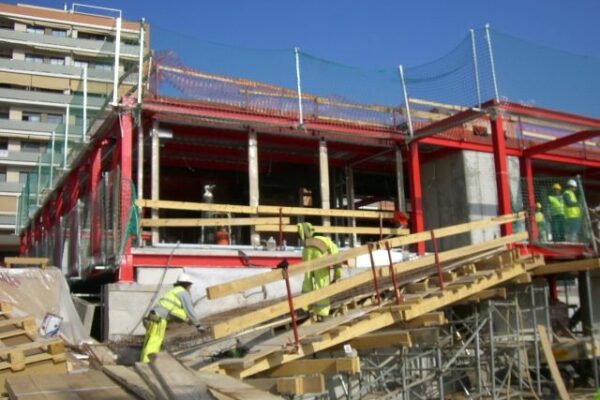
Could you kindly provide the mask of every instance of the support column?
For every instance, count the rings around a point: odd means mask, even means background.
[[[498,199],[498,214],[501,215],[512,213],[510,197],[510,190],[508,178],[507,157],[503,124],[501,115],[491,116],[492,135],[493,149],[497,191]],[[501,232],[503,236],[512,234],[512,226],[508,224],[501,225]]]
[[[397,208],[399,211],[406,212],[406,204],[404,186],[403,161],[402,153],[400,147],[396,146],[395,151],[396,173],[397,197]]]
[[[134,282],[134,276],[133,259],[131,249],[131,244],[132,240],[128,232],[128,227],[132,205],[132,153],[133,119],[132,112],[133,100],[130,98],[124,98],[122,104],[127,107],[120,116],[121,120],[121,134],[117,143],[119,150],[119,161],[121,173],[120,214],[121,240],[124,241],[119,269],[119,281],[124,282]]]
[[[346,190],[347,206],[349,210],[355,210],[355,203],[354,180],[354,170],[352,166],[346,166]],[[350,237],[351,242],[349,246],[353,247],[357,246],[358,242],[356,233],[354,231]],[[355,229],[356,226],[356,219],[351,217],[350,222],[350,226]]]
[[[327,144],[325,140],[319,140],[319,161],[320,183],[321,205],[322,209],[326,210],[330,210],[330,195],[329,176],[329,172],[328,153]],[[331,226],[330,217],[324,216],[322,219],[323,226]]]
[[[422,196],[422,191],[420,175],[420,165],[418,143],[412,141],[409,145],[409,154],[408,167],[410,178],[409,182],[410,188],[410,194],[412,211],[411,218],[411,233],[416,233],[424,231],[423,203]],[[419,242],[416,247],[418,254],[424,254],[425,250],[425,245],[423,242]]]
[[[143,184],[144,174],[144,132],[142,120],[141,115],[139,119],[137,142],[137,151],[138,155],[137,160],[137,199],[143,199],[144,188]],[[142,89],[138,89],[139,92]]]
[[[260,191],[259,193],[259,173],[258,150],[257,133],[253,130],[249,130],[248,137],[248,160],[249,194],[249,205],[256,208],[259,204]],[[260,246],[260,235],[255,230],[253,226],[251,229],[251,244],[255,246]]]
[[[152,127],[151,159],[151,200],[160,200],[160,150],[159,127],[159,122],[154,119]],[[152,231],[151,240],[153,245],[159,243],[159,227],[151,227],[151,233]],[[151,210],[151,219],[159,219],[159,211],[156,207]]]
[[[532,162],[531,158],[525,157],[520,158],[521,177],[525,178],[526,192],[527,196],[524,200],[525,206],[527,222],[528,223],[531,235],[531,239],[535,241],[539,239],[539,234],[537,224],[535,218],[536,209],[535,202],[536,204],[533,181]]]
[[[90,246],[92,259],[97,262],[97,257],[101,251],[101,228],[100,223],[101,219],[100,214],[98,194],[98,190],[101,178],[101,156],[102,154],[101,147],[94,149],[90,158],[88,185],[88,192],[90,196]]]

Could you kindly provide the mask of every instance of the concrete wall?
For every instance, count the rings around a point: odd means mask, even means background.
[[[423,205],[425,218],[425,228],[429,229],[483,219],[497,216],[498,205],[493,154],[469,151],[459,151],[423,165],[422,170]],[[458,235],[440,240],[441,249],[445,249],[483,242],[499,236],[499,228],[488,228],[473,231],[469,234]],[[522,202],[520,194],[520,174],[518,158],[508,157],[508,171],[513,203],[518,204],[520,209]]]

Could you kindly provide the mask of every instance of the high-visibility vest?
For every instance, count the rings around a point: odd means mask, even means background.
[[[185,310],[180,300],[176,295],[186,290],[183,286],[175,286],[165,293],[159,301],[158,305],[168,310],[169,314],[180,319],[184,321],[187,320],[187,315]]]
[[[565,219],[577,219],[581,218],[582,212],[581,214],[581,209],[578,204],[576,195],[571,189],[567,189],[564,193],[564,196],[567,196],[569,199],[569,203],[576,203],[576,206],[571,206],[565,205]]]
[[[543,213],[544,212],[538,211],[535,214],[535,219],[536,223],[540,224],[545,222],[545,217]]]
[[[551,216],[565,215],[564,214],[564,202],[562,196],[558,195],[548,195],[548,200],[550,211]]]

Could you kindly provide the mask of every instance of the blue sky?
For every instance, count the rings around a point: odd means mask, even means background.
[[[600,25],[596,22],[600,11],[600,0],[567,1],[563,0],[505,0],[501,1],[433,0],[426,1],[378,0],[305,0],[299,1],[277,0],[212,0],[174,0],[168,1],[146,0],[97,0],[84,3],[123,9],[126,19],[137,19],[144,17],[159,28],[170,30],[209,41],[254,48],[288,48],[296,46],[309,53],[346,64],[368,68],[381,68],[399,64],[416,65],[433,60],[447,52],[463,39],[469,28],[478,28],[489,22],[494,29],[522,38],[575,53],[600,57]],[[64,0],[23,0],[33,4],[62,7]]]

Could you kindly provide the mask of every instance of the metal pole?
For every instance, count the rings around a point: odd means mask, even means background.
[[[399,292],[394,265],[392,258],[391,252],[391,248],[388,240],[387,242],[386,240],[385,245],[388,254],[389,264],[389,269],[392,280],[394,292],[395,297],[397,305],[401,304],[400,292]]]
[[[535,288],[532,284],[529,288],[531,292],[531,296],[530,297],[531,301],[532,319],[532,328],[534,340],[535,367],[536,369],[536,380],[537,392],[541,397],[541,390],[540,367],[540,361],[539,344],[537,328],[537,311],[535,295]]]
[[[369,243],[368,246],[369,253],[373,278],[373,282],[377,304],[380,305],[381,303],[381,299],[379,291],[378,281],[376,267],[373,255],[373,243]]]
[[[481,368],[481,359],[480,336],[480,329],[477,329],[475,333],[476,337],[475,338],[475,342],[476,370],[477,382],[478,398],[482,397],[482,391]],[[475,325],[479,327],[479,312],[478,307],[479,306],[475,305]]]
[[[66,110],[66,119],[64,123],[65,128],[64,135],[64,145],[63,164],[63,169],[67,170],[68,148],[69,131],[70,109],[70,105],[67,105]]]
[[[354,168],[351,166],[346,166],[346,196],[348,205],[348,209],[353,210],[355,209],[354,174]],[[355,247],[358,242],[357,234],[353,230],[353,232],[350,236],[351,247]],[[350,226],[354,228],[356,227],[356,218],[352,217],[350,220]]]
[[[396,173],[397,197],[398,195],[397,206],[399,211],[406,212],[406,203],[404,187],[403,161],[402,153],[400,147],[396,146],[395,151]]]
[[[329,173],[328,148],[326,140],[319,140],[319,161],[320,183],[321,204],[322,210],[330,210],[330,196]],[[331,224],[330,217],[326,216],[322,216],[322,222],[324,226],[330,226]]]
[[[492,399],[495,399],[496,393],[495,370],[495,358],[494,360],[495,354],[494,340],[493,323],[493,316],[492,305],[491,301],[488,301],[489,336],[490,344],[489,342],[490,350],[489,360],[490,366],[490,375],[491,383]]]
[[[294,50],[295,55],[296,77],[297,85],[298,101],[299,121],[299,125],[302,126],[304,121],[303,118],[302,92],[301,86],[301,82],[300,63],[299,49],[297,46]]]
[[[293,304],[293,300],[291,288],[289,280],[288,267],[287,261],[284,260],[281,265],[282,272],[286,287],[287,296],[291,319],[295,344],[295,349],[296,353],[299,350],[300,346],[299,336],[296,318],[295,313],[295,309]]]
[[[119,70],[119,65],[121,38],[121,17],[116,17],[116,27],[115,50],[114,70],[113,79],[113,98],[112,105],[116,107],[118,104],[118,92]]]
[[[499,96],[497,82],[495,67],[494,59],[491,40],[490,31],[490,25],[486,23],[485,27],[486,33],[486,37],[488,48],[490,59],[492,77],[494,90],[495,100],[499,102]]]
[[[408,99],[408,95],[407,88],[405,82],[403,67],[404,66],[400,65],[398,67],[402,86],[403,92],[403,96],[406,109],[406,115],[409,133],[410,136],[412,137],[414,133],[413,129],[411,116],[409,103]]]
[[[138,199],[143,199],[144,193],[143,176],[144,178],[144,125],[140,117],[138,125],[138,147],[137,170],[137,195]]]
[[[160,150],[159,127],[159,122],[154,119],[152,129],[151,156],[151,200],[159,200],[160,196]],[[152,244],[155,245],[159,242],[159,231],[158,227],[152,227]],[[151,219],[159,219],[159,211],[156,207],[151,210]]]
[[[482,103],[481,98],[480,84],[478,72],[478,65],[476,47],[475,37],[474,30],[470,29],[470,33],[472,48],[473,63],[474,67],[475,79],[477,95],[478,106],[480,109]]]
[[[51,147],[50,164],[50,168],[49,181],[48,188],[51,188],[53,184],[53,175],[54,163],[55,143],[55,133],[53,130],[51,138]]]
[[[41,181],[41,177],[42,165],[41,158],[42,157],[38,158],[38,173],[37,186],[36,201],[38,207],[40,205],[40,201]]]
[[[82,127],[82,136],[84,143],[87,139],[87,118],[88,96],[88,69],[87,64],[84,64],[83,69],[83,101],[82,108],[83,106],[82,115],[83,120],[82,122],[83,126]]]
[[[589,270],[584,272],[585,276],[587,304],[588,311],[589,325],[589,331],[591,340],[593,357],[591,358],[592,362],[593,372],[594,376],[594,380],[596,389],[600,386],[598,365],[597,358],[594,356],[597,354],[596,343],[594,336],[594,319],[593,306],[590,274]],[[584,328],[584,334],[585,332],[585,326]]]
[[[442,360],[442,356],[441,345],[440,343],[437,347],[437,365],[438,373],[439,399],[444,400],[445,396],[444,395],[444,382],[443,377]]]
[[[145,19],[142,17],[140,27],[139,50],[138,74],[138,79],[137,100],[138,104],[142,104],[143,84],[143,69],[144,47],[144,40],[145,28],[144,30]]]
[[[518,296],[515,296],[515,303],[514,307],[515,317],[515,321],[517,337],[516,336],[517,344],[517,375],[519,380],[518,384],[519,388],[519,394],[523,393],[522,365],[522,358],[521,354],[522,346],[521,325],[520,321],[521,311],[519,304]]]

